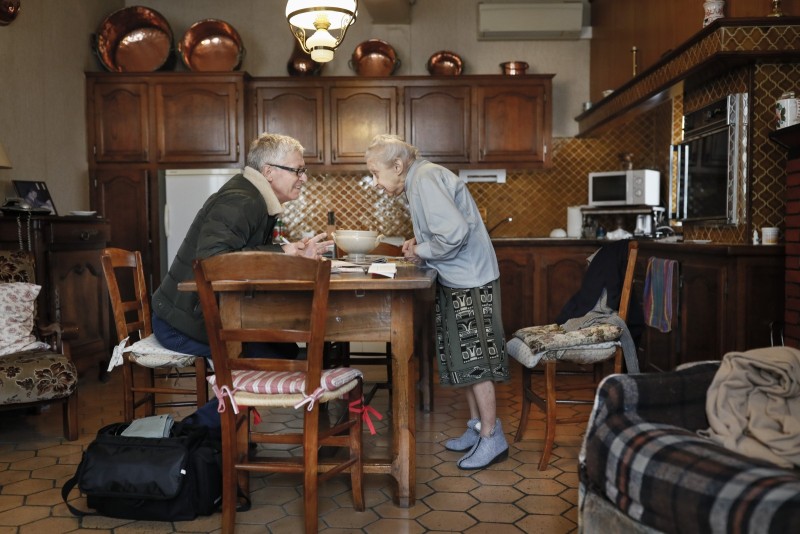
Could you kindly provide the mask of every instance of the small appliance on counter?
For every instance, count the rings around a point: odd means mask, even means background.
[[[657,170],[643,169],[639,170],[623,170],[603,172],[589,172],[588,187],[589,195],[588,202],[590,206],[658,205],[660,201],[660,174]]]

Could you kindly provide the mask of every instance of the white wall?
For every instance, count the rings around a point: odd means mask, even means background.
[[[242,68],[254,76],[283,76],[295,42],[284,19],[285,0],[24,0],[17,21],[0,29],[0,138],[15,168],[0,171],[5,196],[12,195],[11,180],[46,180],[60,214],[89,207],[85,133],[84,72],[102,70],[91,51],[91,36],[106,15],[126,5],[144,5],[156,9],[170,22],[176,43],[193,22],[206,18],[220,18],[232,24],[242,37],[247,51]],[[425,64],[432,53],[446,48],[459,54],[465,62],[465,74],[500,74],[500,62],[515,60],[527,61],[531,73],[554,73],[554,137],[572,137],[578,132],[574,117],[580,113],[580,105],[589,95],[589,41],[477,41],[477,0],[417,0],[411,9],[411,25],[373,25],[364,7],[333,61],[326,66],[323,75],[347,76],[353,74],[346,62],[357,44],[372,37],[386,40],[396,49],[402,63],[397,75],[426,75]]]

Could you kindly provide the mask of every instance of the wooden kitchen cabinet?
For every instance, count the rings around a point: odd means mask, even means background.
[[[247,132],[252,138],[264,131],[277,131],[295,136],[306,147],[305,160],[318,171],[364,168],[364,152],[374,135],[382,133],[400,134],[420,149],[420,158],[460,168],[541,168],[550,165],[548,150],[551,143],[552,113],[552,74],[520,76],[397,77],[385,78],[317,78],[311,79],[255,78],[248,83]]]
[[[241,77],[217,81],[216,78],[197,77],[188,83],[183,79],[158,80],[154,85],[154,95],[157,159],[158,164],[187,163],[237,163],[240,158],[240,144],[243,140],[243,111],[239,105],[244,90]]]
[[[91,152],[89,159],[97,163],[132,162],[147,162],[149,158],[150,121],[149,116],[150,102],[148,86],[146,82],[119,82],[106,79],[93,79],[88,82],[89,95],[87,108],[90,116],[88,142]]]
[[[21,242],[24,249],[33,251],[36,264],[36,281],[43,288],[37,299],[37,311],[40,321],[44,323],[56,321],[77,326],[77,338],[70,340],[72,357],[80,373],[95,372],[109,357],[108,349],[110,341],[108,299],[100,259],[100,251],[107,245],[109,238],[109,224],[100,218],[70,216],[64,217],[48,216],[20,217],[4,215],[0,219],[0,247],[7,250],[18,250]]]
[[[149,267],[152,263],[150,251],[150,230],[148,190],[149,170],[123,167],[97,169],[92,173],[93,179],[91,191],[92,205],[98,212],[107,214],[105,218],[108,222],[113,246],[129,250],[138,250],[142,253],[144,264]],[[152,272],[146,268],[145,272]]]
[[[331,145],[330,160],[332,164],[363,164],[365,151],[373,137],[379,134],[400,134],[398,107],[398,88],[394,85],[370,85],[369,86],[345,87],[335,86],[330,88],[330,117]]]
[[[549,159],[547,151],[550,144],[549,134],[551,129],[550,116],[546,111],[549,95],[543,84],[532,86],[512,86],[499,84],[476,87],[477,111],[478,163],[526,162],[545,165]]]
[[[671,332],[663,333],[652,327],[646,327],[639,348],[640,360],[644,371],[665,371],[687,362],[721,359],[729,351],[742,351],[771,345],[773,327],[782,320],[784,304],[784,268],[783,251],[777,248],[742,245],[675,245],[641,242],[635,277],[636,296],[642,300],[647,262],[652,257],[677,260],[678,270],[673,282],[671,307],[673,311]]]
[[[262,132],[279,132],[297,139],[304,147],[304,158],[306,165],[325,163],[324,148],[325,138],[324,103],[325,93],[323,87],[318,86],[298,87],[277,82],[268,86],[254,86],[254,99],[256,131],[251,135],[252,139]]]
[[[406,87],[404,94],[405,120],[405,139],[420,150],[420,157],[436,163],[468,163],[470,159],[472,141],[471,112],[472,88],[467,85],[444,85],[437,82],[423,85]]]
[[[530,247],[502,246],[494,244],[500,272],[501,302],[502,317],[506,338],[510,338],[517,329],[534,325],[535,307],[536,300],[534,293],[536,260],[534,251]]]
[[[87,136],[90,164],[120,163],[183,164],[234,164],[242,162],[240,147],[244,136],[244,73],[160,73],[144,74],[86,73],[87,93]]]

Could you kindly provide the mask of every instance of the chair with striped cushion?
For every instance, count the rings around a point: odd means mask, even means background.
[[[208,385],[206,380],[210,372],[205,358],[172,351],[161,346],[152,332],[149,296],[146,284],[141,253],[117,248],[107,248],[102,251],[101,259],[114,317],[119,345],[112,360],[118,361],[123,367],[123,407],[124,419],[129,422],[133,420],[139,407],[144,407],[144,416],[152,416],[160,407],[203,406],[208,402]],[[185,377],[194,378],[194,388],[169,383]],[[146,368],[144,380],[139,379],[137,366]]]
[[[304,477],[304,512],[306,533],[316,532],[318,523],[318,483],[344,471],[350,474],[354,510],[364,511],[361,446],[363,391],[361,374],[357,369],[341,368],[323,370],[323,360],[331,262],[268,252],[235,252],[194,260],[193,267],[214,362],[215,376],[209,380],[220,402],[223,462],[222,533],[234,533],[238,490],[249,496],[249,472],[303,473]],[[251,423],[250,416],[256,407],[294,408],[302,412],[303,424],[300,432],[276,433]],[[291,360],[272,358],[240,357],[242,343],[306,343],[306,360]],[[346,419],[320,431],[319,404],[346,396],[350,408]],[[250,444],[302,445],[303,457],[288,455],[284,449],[271,456],[268,450],[251,448]],[[320,462],[319,451],[322,446],[344,449],[343,453]]]

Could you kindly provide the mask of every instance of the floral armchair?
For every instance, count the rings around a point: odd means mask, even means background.
[[[69,346],[63,339],[62,327],[57,324],[42,326],[36,325],[36,299],[42,288],[35,284],[33,255],[25,251],[0,251],[0,410],[23,409],[57,402],[63,406],[63,433],[68,440],[75,440],[78,436],[78,399],[77,395],[78,375],[76,368],[70,357]]]

